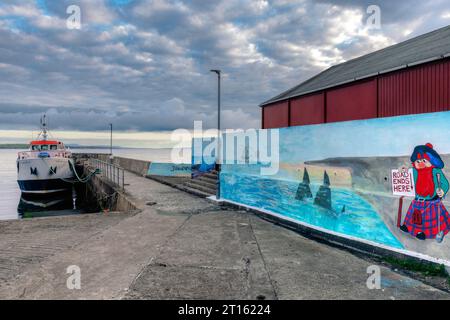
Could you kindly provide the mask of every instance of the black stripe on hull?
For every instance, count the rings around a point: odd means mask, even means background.
[[[64,181],[60,179],[50,179],[46,180],[19,180],[18,183],[20,188],[23,193],[44,194],[52,194],[50,193],[69,191],[72,189],[72,184],[68,182]]]

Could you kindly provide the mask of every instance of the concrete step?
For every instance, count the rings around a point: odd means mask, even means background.
[[[200,190],[204,192],[210,192],[211,194],[215,194],[217,189],[216,187],[212,187],[208,186],[200,185],[192,183],[186,183],[185,185],[191,188],[195,188]]]
[[[214,194],[201,191],[197,189],[191,188],[185,185],[181,186],[176,187],[178,188],[178,189],[189,193],[197,196],[204,197],[209,197]]]
[[[217,172],[208,172],[210,173],[206,173],[201,176],[201,177],[206,178],[217,180],[218,179],[218,175]]]
[[[215,185],[217,184],[218,179],[214,179],[207,177],[197,177],[197,178],[190,180],[193,181],[198,181],[207,183]]]
[[[212,188],[204,186],[190,182],[187,182],[187,183],[183,185],[185,186],[192,189],[196,189],[203,192],[210,194],[208,195],[212,195],[216,194],[216,188]]]
[[[216,180],[208,179],[196,178],[198,179],[192,179],[192,180],[188,182],[190,182],[201,185],[206,186],[212,188],[216,188],[217,186],[217,182]]]
[[[218,176],[216,171],[212,171],[204,174],[194,179],[188,181],[182,185],[178,187],[179,189],[199,196],[206,197],[213,196],[211,195],[216,195],[217,191],[217,186]]]

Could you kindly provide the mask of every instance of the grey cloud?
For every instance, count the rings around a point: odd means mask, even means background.
[[[4,105],[0,105],[2,126],[2,129],[16,129],[19,127],[23,129],[35,129],[39,123],[42,113],[46,113],[49,123],[49,127],[53,130],[64,130],[101,131],[106,129],[110,123],[114,123],[115,130],[132,131],[161,131],[180,128],[191,129],[195,121],[203,121],[205,126],[212,127],[216,120],[214,113],[208,112],[193,114],[187,111],[183,101],[176,99],[162,102],[162,110],[157,110],[151,109],[143,111],[131,111],[124,107],[122,111],[120,107],[115,111],[110,110],[66,108],[62,107],[47,108],[39,106]],[[258,121],[251,117],[240,109],[236,110],[224,110],[223,117],[225,121],[233,121],[240,128],[253,127],[258,124]]]
[[[203,120],[208,128],[216,125],[216,78],[208,69],[220,67],[223,71],[223,126],[230,128],[260,127],[260,102],[304,80],[334,63],[346,60],[448,23],[440,14],[449,7],[443,0],[431,3],[415,1],[379,1],[383,14],[384,23],[380,31],[362,32],[363,21],[356,21],[351,14],[359,13],[364,18],[365,7],[370,1],[330,0],[274,1],[254,0],[200,1],[136,0],[119,7],[110,6],[113,1],[99,0],[77,0],[45,1],[49,16],[43,18],[43,12],[29,1],[14,0],[0,6],[0,93],[2,100],[0,107],[0,129],[34,127],[40,113],[48,111],[60,129],[93,130],[104,130],[105,124],[113,121],[120,130],[168,130],[180,127],[191,128],[193,120]],[[65,10],[70,3],[82,6],[83,30],[69,30],[64,27]],[[20,19],[19,30],[12,30],[14,19],[13,10]]]

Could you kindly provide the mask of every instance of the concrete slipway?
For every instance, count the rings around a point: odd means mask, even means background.
[[[307,239],[291,231],[262,220],[247,212],[224,208],[205,200],[131,173],[127,173],[127,192],[141,212],[131,214],[115,213],[44,218],[0,223],[0,298],[5,299],[252,299],[260,298],[273,299],[448,299],[450,295],[381,266],[382,290],[369,290],[366,285],[368,267],[374,263],[346,252]],[[66,270],[71,264],[81,267],[81,290],[69,290],[66,285],[67,277]]]

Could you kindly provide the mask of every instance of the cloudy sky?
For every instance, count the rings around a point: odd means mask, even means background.
[[[46,111],[54,131],[84,142],[92,138],[100,138],[110,122],[114,123],[115,130],[123,131],[123,139],[138,140],[165,140],[164,132],[178,128],[193,128],[193,120],[202,120],[207,128],[216,125],[216,77],[208,71],[215,67],[223,70],[223,128],[247,128],[260,126],[260,114],[259,103],[293,86],[332,65],[450,24],[450,6],[447,0],[368,1],[346,0],[140,0],[2,0],[0,5],[0,142],[17,142],[29,139],[31,130],[36,130],[40,115]],[[372,29],[367,26],[367,7],[374,4],[381,8],[381,29]],[[81,29],[67,29],[67,10],[71,4],[81,8]]]

